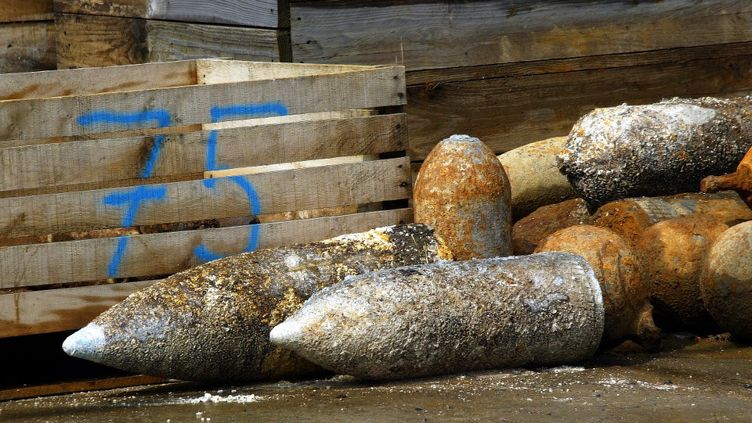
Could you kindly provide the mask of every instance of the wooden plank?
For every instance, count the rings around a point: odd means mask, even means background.
[[[195,0],[55,0],[55,9],[60,12],[93,15],[114,16],[203,23],[218,23],[244,26],[273,28],[284,27],[289,27],[289,7],[286,0],[215,0],[210,2]]]
[[[152,376],[137,375],[139,376],[128,376],[112,378],[60,383],[47,385],[35,386],[30,386],[10,389],[0,390],[0,401],[18,400],[28,398],[34,398],[44,396],[59,395],[72,393],[114,389],[135,386],[160,384],[170,382],[166,379]]]
[[[222,256],[241,253],[247,249],[251,232],[257,230],[257,248],[268,248],[320,240],[343,234],[361,232],[374,228],[412,221],[412,209],[390,210],[261,224],[254,226],[243,226],[129,236],[128,247],[116,275],[110,274],[108,268],[118,244],[119,238],[104,238],[0,248],[1,289],[47,285],[52,283],[103,280],[109,277],[150,277],[178,272],[206,261],[206,257],[196,253],[196,248],[203,245],[211,251]],[[0,327],[9,324],[13,316],[31,313],[46,316],[58,314],[53,307],[42,307],[35,310],[0,306]],[[52,319],[39,317],[34,324]],[[15,321],[25,321],[19,316]]]
[[[52,0],[3,0],[2,8],[0,6],[0,23],[39,21],[51,21],[53,18],[53,4]]]
[[[147,287],[157,281],[138,282],[36,291],[0,295],[0,338],[37,334],[50,333],[81,328],[99,314],[137,290]]]
[[[154,165],[152,177],[158,178],[171,177],[178,178],[202,174],[207,168],[207,156],[210,139],[214,140],[217,163],[233,168],[274,164],[354,155],[375,154],[405,150],[407,146],[406,118],[404,114],[396,114],[356,118],[319,120],[224,129],[165,136],[159,158]],[[0,149],[0,191],[26,190],[92,183],[105,184],[109,182],[130,181],[137,185],[149,158],[148,154],[155,142],[152,137],[88,140]]]
[[[541,0],[522,2],[515,0],[454,1],[450,0],[332,0],[328,1],[292,1],[291,6],[291,34],[294,61],[364,64],[402,63],[410,70],[468,66],[643,51],[650,50],[748,41],[752,40],[752,2],[745,0],[713,0],[689,2],[684,0],[640,1],[606,0],[595,2],[588,0],[553,1]]]
[[[0,25],[0,73],[21,72],[50,69],[54,69],[56,65],[55,48],[55,34],[54,25],[50,22],[36,22],[14,23]]]
[[[259,214],[270,214],[288,211],[307,210],[409,198],[409,158],[393,159],[281,171],[200,181],[191,181],[113,189],[107,189],[0,199],[0,238],[11,238],[29,235],[58,233],[127,226],[135,226],[248,216],[253,214],[251,209],[257,209]],[[255,191],[257,199],[252,201],[248,191]]]
[[[277,30],[161,21],[154,21],[141,19],[100,16],[58,14],[55,19],[59,35],[57,43],[57,64],[59,68],[135,64],[158,61],[179,60],[208,57],[227,57],[246,60],[273,61],[290,60],[289,47],[284,44],[289,37],[281,36]],[[279,48],[282,39],[284,50]]]
[[[410,131],[410,155],[413,160],[423,160],[439,140],[456,133],[467,133],[479,137],[498,153],[541,139],[568,134],[574,122],[582,115],[597,107],[615,106],[622,103],[641,104],[653,102],[672,96],[688,97],[734,95],[742,95],[752,92],[752,42],[742,46],[712,46],[705,48],[703,53],[695,49],[689,52],[679,49],[664,52],[660,61],[643,65],[603,68],[581,64],[582,70],[533,74],[520,74],[510,77],[490,78],[412,86],[408,88],[409,101],[406,109]],[[577,59],[583,62],[604,60],[597,57]],[[738,55],[726,57],[723,53],[726,48]]]
[[[151,110],[160,115],[166,115],[172,126],[206,123],[210,122],[213,109],[225,108],[230,111],[237,107],[245,111],[247,104],[259,104],[278,114],[295,114],[401,105],[405,103],[405,91],[404,68],[400,66],[366,67],[362,70],[333,74],[219,84],[178,87],[132,92],[103,93],[89,96],[0,101],[0,140],[29,139],[88,134],[124,130],[123,124],[112,121],[80,126],[76,120],[87,113],[97,112],[118,113],[130,113]],[[155,119],[136,128],[154,128],[160,125],[159,120]],[[228,120],[245,118],[232,116]]]

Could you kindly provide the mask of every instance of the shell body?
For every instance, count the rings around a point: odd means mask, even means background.
[[[588,210],[586,201],[580,199],[572,199],[563,202],[542,207],[515,223],[512,230],[512,242],[514,255],[524,255],[533,253],[540,242],[550,235],[560,230],[571,226],[592,223],[592,217]]]

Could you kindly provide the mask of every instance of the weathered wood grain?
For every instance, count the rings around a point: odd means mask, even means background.
[[[541,0],[522,2],[515,0],[452,1],[445,0],[398,1],[394,0],[331,0],[291,2],[291,35],[294,61],[307,62],[369,64],[402,63],[410,70],[469,66],[609,54],[712,44],[752,41],[752,2],[744,0],[713,0],[688,2],[684,0],[642,1],[607,0],[595,2],[588,0],[551,1]]]
[[[53,0],[3,0],[0,9],[0,23],[39,21],[53,21]]]
[[[275,28],[282,27],[289,27],[289,8],[287,0],[215,0],[211,1],[197,0],[55,0],[55,9],[60,12],[93,15],[114,16],[203,23],[218,23],[242,26]]]
[[[0,140],[40,139],[50,137],[90,134],[123,130],[122,124],[105,122],[87,126],[77,124],[76,118],[90,112],[101,111],[127,113],[155,110],[169,114],[173,126],[180,126],[210,122],[212,109],[216,107],[263,103],[282,106],[289,115],[349,109],[370,108],[405,104],[404,68],[400,66],[366,67],[357,71],[321,75],[220,84],[189,86],[131,92],[106,93],[86,96],[0,101]],[[157,120],[138,127],[155,128],[158,124]]]
[[[0,390],[0,401],[5,401],[39,397],[89,391],[106,390],[133,386],[158,384],[170,382],[168,380],[152,376],[146,376],[138,375],[104,379],[100,379],[72,382],[68,382],[36,386],[27,386],[16,388]],[[35,334],[32,329],[30,334]]]
[[[52,22],[42,21],[40,22],[32,22],[0,24],[0,73],[19,72],[26,72],[39,70],[54,69],[56,65],[55,44],[55,30]]]
[[[639,55],[645,59],[644,65],[631,54],[621,58],[607,57],[591,57],[569,60],[563,69],[555,62],[552,73],[546,73],[547,63],[516,64],[509,77],[493,77],[505,74],[504,65],[497,65],[499,69],[479,68],[473,80],[421,84],[409,87],[407,109],[410,132],[410,155],[413,160],[422,160],[437,142],[451,134],[464,133],[479,137],[498,154],[536,140],[568,134],[574,122],[582,115],[597,107],[613,106],[626,102],[632,104],[650,103],[671,96],[692,97],[711,95],[740,95],[752,92],[752,42],[739,45],[720,45],[701,48],[668,50],[655,55]],[[458,72],[467,76],[472,70],[447,69],[448,81]],[[610,61],[617,67],[606,67]],[[532,71],[528,73],[524,70],[528,66]],[[433,76],[441,71],[431,71]],[[562,70],[571,67],[572,71]]]
[[[251,184],[258,197],[259,214],[266,214],[300,210],[309,210],[408,198],[410,186],[409,161],[407,157],[358,163],[271,172],[260,174],[213,179],[213,188],[204,181],[188,181],[144,186],[156,199],[144,200],[133,217],[134,226],[248,216],[254,214],[243,184]],[[121,227],[129,203],[118,206],[105,204],[107,196],[125,196],[145,198],[134,192],[137,188],[129,187],[0,199],[0,238],[10,238],[30,235],[92,230],[92,229]]]
[[[57,14],[56,25],[59,36],[57,42],[57,67],[64,68],[117,65],[211,57],[227,57],[244,60],[273,61],[289,60],[289,47],[286,43],[289,37],[275,30],[178,22],[144,20],[144,19],[101,16]]]
[[[152,178],[169,177],[180,178],[197,174],[199,179],[207,167],[207,157],[210,138],[214,137],[217,163],[233,168],[254,166],[356,155],[385,153],[405,150],[407,146],[407,128],[405,114],[396,114],[356,118],[318,120],[224,129],[166,136],[158,159],[153,169]],[[108,182],[130,182],[135,185],[152,181],[138,181],[145,166],[154,143],[154,137],[86,140],[0,149],[0,191],[26,190],[100,183],[106,186]]]
[[[118,245],[118,238],[100,238],[87,240],[38,244],[0,248],[0,289],[45,285],[55,283],[103,280],[115,276],[108,273],[108,266]],[[251,226],[232,227],[129,236],[129,243],[116,277],[144,277],[171,274],[202,263],[193,251],[202,244],[217,254],[227,255],[242,253],[248,245]],[[361,232],[374,228],[412,221],[412,209],[397,209],[336,216],[258,224],[258,248],[268,248],[299,243],[311,242],[347,233]],[[0,327],[6,319],[0,318]]]

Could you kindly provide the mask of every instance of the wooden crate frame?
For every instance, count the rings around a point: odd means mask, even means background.
[[[79,328],[111,305],[160,278],[216,257],[256,249],[310,241],[412,220],[412,210],[406,207],[411,191],[405,115],[400,112],[405,102],[405,78],[402,66],[355,66],[278,64],[220,60],[197,60],[177,62],[0,75],[0,240],[0,337],[47,333]],[[83,232],[69,241],[41,242],[52,234]],[[287,220],[291,212],[325,209],[308,219]],[[199,229],[185,222],[224,221],[226,226]],[[101,280],[127,281],[131,282],[101,284]]]

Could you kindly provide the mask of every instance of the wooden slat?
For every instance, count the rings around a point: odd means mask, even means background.
[[[19,72],[25,72],[49,69],[54,69],[56,65],[55,48],[55,36],[54,25],[50,22],[44,21],[40,22],[28,22],[22,23],[0,24],[0,73]]]
[[[290,114],[310,113],[355,108],[370,108],[405,104],[404,68],[400,66],[366,67],[359,71],[325,75],[219,84],[179,87],[133,92],[119,92],[77,97],[0,101],[0,139],[35,139],[59,136],[79,135],[123,130],[122,125],[105,123],[88,126],[77,125],[76,118],[91,111],[139,112],[147,109],[164,111],[170,115],[174,124],[181,125],[209,123],[212,107],[265,103],[282,104]],[[156,127],[158,123],[154,120],[149,127]]]
[[[684,0],[642,1],[605,0],[596,2],[587,0],[551,1],[484,0],[459,2],[448,0],[330,0],[326,1],[294,1],[291,5],[291,34],[294,61],[366,64],[404,63],[409,70],[468,66],[596,55],[747,41],[752,40],[752,2],[745,0],[712,0],[688,2]]]
[[[207,187],[204,181],[190,181],[146,186],[149,191],[162,191],[155,195],[164,200],[147,200],[142,202],[132,221],[135,226],[248,216],[251,209],[247,194],[238,181],[252,185],[258,196],[261,213],[266,214],[404,199],[409,196],[409,158],[393,159],[272,172],[253,175],[213,179],[214,188]],[[120,227],[129,204],[119,206],[103,204],[108,195],[134,195],[135,187],[116,189],[108,189],[0,199],[0,237],[9,238],[31,235],[57,233],[105,228]]]
[[[39,397],[72,393],[114,389],[142,385],[151,385],[169,382],[169,380],[157,377],[140,375],[138,376],[129,376],[114,378],[69,382],[37,386],[31,386],[4,390],[0,390],[0,401],[5,401]]]
[[[376,154],[405,150],[407,146],[406,119],[404,113],[358,118],[319,120],[216,130],[216,162],[234,168],[366,154]],[[132,138],[91,140],[0,149],[0,191],[24,190],[80,184],[133,180],[133,184],[144,183],[137,180],[148,158],[147,154],[154,142],[152,137]],[[167,136],[152,175],[154,177],[177,177],[201,174],[206,168],[207,145],[212,132],[205,131]]]
[[[638,59],[631,65],[632,54],[617,59],[613,57],[590,57],[570,60],[568,66],[579,70],[567,71],[555,62],[551,73],[540,73],[540,67],[546,65],[531,63],[534,73],[526,74],[522,65],[518,65],[511,77],[492,77],[493,73],[504,74],[504,70],[488,71],[487,67],[477,69],[477,78],[471,80],[409,86],[407,112],[410,131],[410,155],[413,160],[423,160],[439,140],[456,133],[467,133],[479,137],[498,154],[536,140],[568,134],[577,119],[594,108],[612,106],[623,103],[644,104],[675,96],[683,97],[741,95],[752,92],[752,42],[738,45],[722,45],[699,48],[668,50],[655,55],[637,55],[647,58],[644,65]],[[602,63],[625,63],[616,67],[601,67]],[[448,69],[449,78],[460,70]]]
[[[51,21],[53,18],[53,0],[2,0],[2,6],[0,6],[0,23],[38,21]]]
[[[175,21],[231,24],[235,25],[273,28],[289,26],[289,10],[286,0],[214,0],[210,2],[191,0],[106,0],[55,0],[56,10],[68,13],[142,18]]]
[[[108,278],[108,266],[118,242],[118,238],[100,238],[96,239],[0,248],[1,288],[9,288],[44,285],[52,283],[102,280]],[[234,227],[130,236],[124,259],[120,265],[118,277],[144,277],[174,273],[202,263],[202,259],[194,254],[195,248],[203,244],[211,251],[223,255],[236,254],[245,251],[251,226]],[[268,248],[316,241],[347,233],[363,232],[372,228],[412,222],[412,210],[407,209],[390,210],[262,224],[258,225],[258,248]],[[34,309],[7,307],[0,302],[0,326],[26,321],[22,315],[46,316],[64,314],[53,307],[42,305]],[[19,298],[47,298],[44,294],[22,293]],[[46,317],[36,317],[28,325],[33,326],[50,319]],[[49,290],[51,292],[89,292],[93,289],[73,288],[78,291]],[[0,299],[5,298],[6,303],[19,294],[2,294]],[[71,303],[67,309],[83,306],[79,303]],[[69,301],[60,300],[63,305]]]

